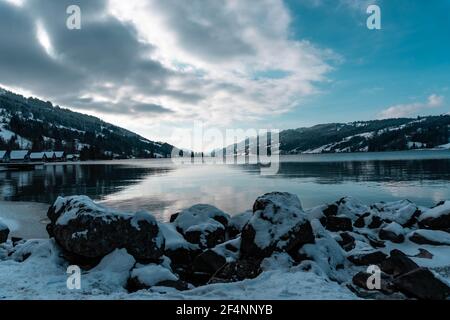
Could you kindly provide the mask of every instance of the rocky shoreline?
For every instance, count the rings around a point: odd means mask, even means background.
[[[368,206],[348,197],[332,203],[305,210],[297,196],[289,193],[275,192],[257,197],[252,210],[232,216],[210,205],[200,204],[174,214],[168,223],[159,222],[148,212],[126,213],[104,207],[83,196],[60,198],[49,208],[47,229],[50,239],[36,240],[8,239],[9,229],[0,222],[0,262],[14,262],[16,266],[32,259],[37,255],[39,259],[46,259],[62,270],[69,265],[79,265],[86,276],[120,270],[120,276],[112,276],[117,287],[129,293],[145,291],[163,287],[182,292],[217,284],[229,284],[250,279],[262,279],[265,272],[279,268],[286,268],[292,272],[310,273],[326,282],[334,283],[360,298],[379,299],[449,299],[450,289],[448,278],[424,265],[434,266],[433,261],[450,256],[450,201],[442,202],[431,208],[420,207],[407,200],[388,203],[379,202]],[[368,266],[377,266],[381,279],[381,288],[373,289],[367,287],[368,279],[374,274],[368,271]]]

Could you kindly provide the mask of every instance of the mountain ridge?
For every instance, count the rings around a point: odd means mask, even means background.
[[[174,147],[167,143],[151,141],[131,131],[104,121],[99,118],[70,110],[53,104],[49,101],[45,101],[32,97],[26,97],[0,88],[0,149],[30,149],[35,151],[52,150],[63,150],[69,153],[79,153],[82,159],[141,158],[169,157]]]

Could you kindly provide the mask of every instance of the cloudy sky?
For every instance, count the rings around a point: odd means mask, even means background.
[[[93,115],[136,132],[150,139],[170,142],[180,146],[189,146],[175,132],[192,127],[195,121],[201,121],[208,128],[294,128],[322,123],[446,113],[450,111],[450,0],[435,0],[432,5],[425,1],[339,0],[33,0],[0,0],[0,86],[23,94],[36,96],[75,110]],[[366,26],[366,7],[374,2],[382,8],[382,30],[368,30]],[[77,4],[81,9],[81,30],[68,30],[66,8]]]

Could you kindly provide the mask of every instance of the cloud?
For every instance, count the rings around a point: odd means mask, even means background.
[[[148,104],[140,103],[142,104],[137,104],[132,107],[135,112],[140,113],[148,113],[152,114],[165,113],[169,113],[173,112],[171,110],[160,105],[154,104]]]
[[[27,0],[10,2],[0,1],[0,66],[1,82],[8,87],[22,89],[66,107],[70,107],[102,117],[106,120],[120,118],[123,126],[134,127],[136,114],[150,115],[141,119],[141,125],[152,125],[157,118],[169,126],[201,119],[210,125],[230,125],[240,121],[260,120],[272,115],[287,112],[299,106],[305,97],[319,92],[319,84],[326,81],[337,55],[327,48],[320,48],[308,41],[291,38],[291,14],[282,0],[261,0],[256,7],[251,0],[184,1],[172,0],[57,0]],[[67,30],[66,25],[66,8],[70,5],[80,5],[82,16],[82,30]],[[140,133],[146,135],[145,128],[140,127]]]
[[[444,96],[433,94],[428,97],[426,102],[419,102],[408,104],[401,104],[392,106],[382,111],[378,116],[383,119],[390,118],[395,118],[417,116],[422,112],[426,112],[431,109],[442,107],[444,103]]]

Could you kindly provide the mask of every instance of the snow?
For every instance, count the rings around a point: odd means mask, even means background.
[[[180,248],[191,249],[197,249],[198,247],[197,245],[190,243],[184,239],[184,238],[181,234],[177,232],[175,226],[171,224],[167,223],[158,223],[158,225],[160,229],[165,240],[165,249],[168,250],[170,249],[173,250]]]
[[[7,230],[9,230],[9,227],[5,224],[3,223],[1,219],[0,220],[0,231]]]
[[[336,241],[332,237],[329,232],[325,229],[317,219],[310,221],[316,238],[315,244],[306,244],[301,248],[300,252],[310,257],[320,268],[330,278],[334,279],[345,280],[337,271],[339,265],[344,266],[347,260],[344,251]]]
[[[59,248],[52,239],[31,240],[20,242],[14,247],[11,241],[0,245],[0,299],[158,299],[228,299],[232,300],[249,299],[321,299],[357,299],[346,286],[356,272],[363,270],[350,265],[346,257],[354,254],[373,251],[365,235],[354,232],[348,232],[355,240],[356,247],[351,252],[345,252],[336,241],[340,234],[327,231],[318,219],[326,205],[306,210],[317,242],[302,246],[299,252],[309,256],[311,260],[307,260],[296,266],[289,255],[283,252],[278,252],[263,260],[261,267],[263,271],[257,278],[231,283],[217,283],[182,291],[173,288],[155,287],[130,294],[125,288],[128,277],[134,276],[147,285],[152,286],[164,280],[178,281],[178,276],[173,273],[166,257],[163,264],[140,265],[125,249],[118,249],[103,258],[99,265],[88,271],[81,271],[81,290],[70,290],[66,287],[68,262],[63,259]],[[407,239],[402,243],[385,242],[386,247],[377,249],[387,254],[394,249],[399,249],[413,259],[418,265],[439,273],[446,282],[450,279],[450,234],[443,231],[415,230],[427,239],[446,244],[441,246],[419,245]],[[263,215],[277,226],[267,231],[275,236],[287,231],[283,229],[307,218],[297,197],[280,193],[276,196],[267,195],[257,199],[265,205],[265,210],[257,210],[250,220],[252,224],[255,215]],[[401,201],[375,204],[369,207],[352,198],[346,198],[339,205],[338,214],[348,214],[353,218],[367,211],[385,217],[395,217],[394,221],[383,228],[397,234],[409,231],[401,226],[400,221],[406,220],[418,207],[409,201]],[[45,225],[39,221],[45,214],[44,205],[34,207],[30,204],[0,202],[0,219],[14,232],[23,231],[26,225],[37,224],[45,230]],[[177,232],[176,225],[159,222],[161,238],[165,239],[167,248],[192,246]],[[237,258],[237,253],[230,249],[240,247],[240,237],[216,246],[213,250],[231,262]],[[76,197],[88,208],[101,208],[103,213],[118,212],[97,205],[85,197]],[[139,228],[139,221],[153,221],[154,217],[144,212],[137,212],[132,223]],[[192,210],[190,219],[198,219],[193,213],[203,212],[203,218],[214,220],[211,210]],[[442,209],[448,205],[448,201],[424,213],[437,209],[431,216],[440,216]],[[418,258],[419,248],[432,253],[433,258]],[[56,210],[61,209],[68,198],[59,198],[55,203]],[[358,232],[376,236],[379,231],[360,228]],[[75,236],[83,236],[85,231],[80,231]],[[24,215],[19,219],[21,210]]]
[[[203,233],[208,231],[210,232],[219,229],[223,229],[225,228],[221,223],[214,219],[215,218],[220,217],[226,220],[230,219],[227,214],[215,207],[210,205],[204,204],[199,204],[191,207],[180,212],[177,218],[175,219],[174,224],[177,229],[181,229],[183,233],[190,232],[199,231]]]
[[[32,144],[31,141],[28,140],[24,138],[19,135],[17,135],[13,132],[9,130],[6,129],[0,125],[0,138],[3,138],[3,140],[8,141],[15,136],[17,136],[17,140],[16,141],[19,145],[20,148],[31,148]]]
[[[428,210],[420,216],[420,221],[424,220],[428,218],[437,218],[443,215],[450,215],[450,201],[445,201],[444,203],[433,208]]]
[[[382,229],[389,232],[391,232],[396,235],[399,236],[399,235],[403,235],[405,232],[402,226],[395,222],[393,222],[387,225],[387,226]]]
[[[178,277],[172,273],[172,271],[164,267],[165,266],[155,264],[143,265],[138,264],[135,269],[133,269],[131,273],[131,277],[135,277],[143,284],[150,287],[155,285],[163,281],[167,281],[168,280],[173,281],[177,281]]]
[[[301,203],[297,196],[287,193],[270,193],[256,199],[261,203],[267,203],[264,209],[255,211],[249,223],[255,231],[255,244],[262,249],[266,248],[273,244],[273,242],[278,242],[277,246],[282,246],[284,243],[278,240],[292,230],[293,226],[295,226],[306,221],[307,217],[305,213],[302,209]]]

